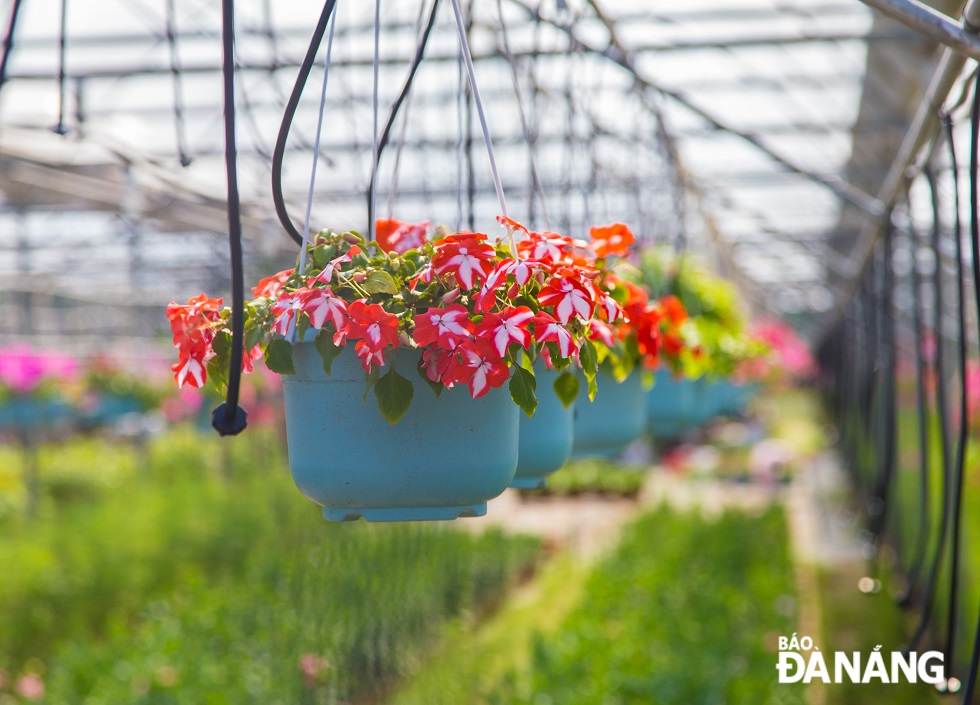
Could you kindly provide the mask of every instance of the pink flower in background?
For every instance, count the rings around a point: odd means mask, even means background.
[[[973,424],[977,423],[980,410],[980,361],[974,360],[970,360],[967,364],[965,383],[967,398],[967,406],[969,418]]]
[[[45,687],[43,681],[40,676],[31,673],[27,673],[18,678],[15,685],[15,692],[27,700],[33,701],[41,699],[44,695],[45,691]]]
[[[774,363],[795,377],[809,377],[816,373],[816,363],[807,345],[788,324],[774,320],[763,320],[754,325],[754,335],[768,345],[776,356]]]
[[[299,660],[299,668],[303,677],[304,685],[306,689],[313,689],[324,682],[329,666],[328,662],[321,657],[308,653],[302,655]]]
[[[0,384],[6,385],[18,394],[25,394],[33,391],[43,382],[50,379],[64,381],[70,380],[79,373],[79,364],[73,357],[60,353],[35,350],[24,344],[18,344],[7,348],[0,348]]]
[[[167,420],[172,423],[191,417],[199,412],[204,402],[204,393],[195,387],[180,387],[176,395],[163,400],[161,404],[161,410]]]

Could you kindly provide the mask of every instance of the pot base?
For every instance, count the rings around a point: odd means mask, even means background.
[[[523,477],[516,475],[509,485],[510,488],[521,489],[543,489],[546,485],[546,478],[542,477],[527,476]]]
[[[369,522],[424,521],[443,521],[454,520],[458,518],[484,516],[487,512],[487,503],[482,503],[450,507],[367,508],[323,507],[322,513],[326,520],[336,522],[355,521],[362,518]]]

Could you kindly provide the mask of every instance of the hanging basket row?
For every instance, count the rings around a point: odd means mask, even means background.
[[[283,375],[290,463],[298,487],[334,521],[364,517],[372,520],[443,519],[484,514],[487,501],[509,486],[535,487],[569,458],[574,440],[577,453],[613,453],[643,432],[643,392],[637,365],[678,354],[683,310],[669,302],[651,302],[642,288],[621,278],[614,267],[633,242],[632,232],[622,224],[592,229],[589,244],[553,233],[535,233],[504,217],[505,236],[496,242],[479,233],[456,233],[393,221],[379,222],[375,242],[354,233],[321,232],[304,252],[306,271],[287,270],[260,282],[245,309],[243,372],[260,356],[271,370]],[[203,294],[185,305],[171,304],[168,313],[180,359],[173,369],[178,385],[202,386],[209,377],[221,387],[230,361],[230,311]]]

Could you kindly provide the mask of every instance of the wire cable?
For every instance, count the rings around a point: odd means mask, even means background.
[[[189,166],[192,160],[187,151],[185,130],[183,89],[177,43],[175,0],[167,0],[166,9],[166,37],[168,45],[174,104],[175,131],[179,161],[183,167]]]
[[[311,171],[302,237],[303,244],[301,248],[298,271],[302,275],[306,270],[311,219],[316,177],[321,141],[322,126],[324,115],[330,63],[336,24],[336,12],[331,19],[326,51],[317,125],[314,142]]]
[[[369,216],[369,223],[374,223],[375,219],[374,192],[376,188],[377,171],[381,156],[389,142],[394,123],[403,105],[410,94],[417,72],[424,58],[425,51],[436,21],[440,0],[434,0],[428,19],[417,45],[407,78],[393,105],[380,139],[378,139],[368,192]]]
[[[61,135],[67,134],[68,130],[65,124],[65,108],[67,87],[66,72],[67,30],[67,8],[68,0],[62,0],[59,36],[59,52],[58,85],[59,98],[58,105],[58,123],[50,129],[53,133]]]
[[[457,31],[462,49],[463,58],[467,70],[470,86],[482,129],[491,169],[493,181],[501,213],[504,217],[508,217],[507,205],[498,171],[487,121],[477,82],[467,34],[458,0],[451,0],[456,21]]]
[[[516,62],[510,48],[508,28],[505,20],[502,0],[497,0],[497,6],[501,31],[500,33],[504,54],[511,70],[523,136],[528,145],[529,165],[532,186],[531,193],[539,196],[546,229],[551,230],[545,194],[537,171],[534,149],[534,139],[531,131],[524,104]]]
[[[372,105],[372,161],[368,192],[368,224],[369,240],[375,240],[376,232],[375,214],[376,210],[376,190],[375,185],[379,159],[379,138],[378,134],[379,112],[379,84],[380,50],[381,4],[381,0],[375,0],[373,74]]]

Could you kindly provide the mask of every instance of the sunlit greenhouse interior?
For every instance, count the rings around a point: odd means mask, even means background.
[[[980,701],[980,0],[322,0],[0,0],[0,705],[923,705]]]

